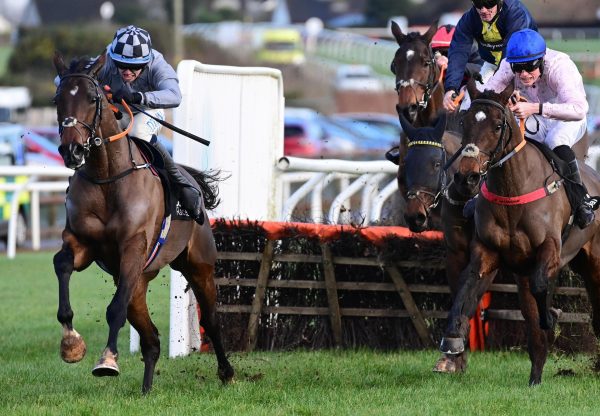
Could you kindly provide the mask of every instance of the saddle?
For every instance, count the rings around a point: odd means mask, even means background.
[[[166,211],[165,216],[171,215],[171,220],[179,220],[192,221],[192,219],[187,212],[180,204],[176,188],[169,183],[168,176],[164,168],[164,162],[159,152],[150,144],[145,141],[134,137],[130,137],[138,148],[148,163],[151,163],[153,173],[160,178],[162,185],[163,185]]]

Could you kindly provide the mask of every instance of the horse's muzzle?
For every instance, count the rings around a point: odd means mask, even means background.
[[[418,104],[414,103],[415,104],[411,104],[403,109],[403,113],[405,117],[408,120],[413,124],[416,120],[418,114],[418,110],[419,108]]]
[[[67,145],[61,144],[58,148],[59,153],[63,159],[66,167],[73,169],[77,168],[84,164],[85,160],[85,150],[83,145],[76,143],[71,143]]]
[[[469,172],[465,174],[461,174],[460,172],[455,172],[453,179],[455,184],[460,193],[465,196],[472,197],[479,192],[479,185],[482,179],[482,175],[477,172]]]
[[[404,218],[411,232],[419,233],[425,231],[427,228],[427,216],[424,214],[419,212],[419,213],[412,215],[404,214]]]

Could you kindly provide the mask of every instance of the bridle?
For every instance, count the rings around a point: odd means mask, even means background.
[[[96,135],[96,131],[102,120],[102,104],[101,89],[97,80],[93,77],[87,74],[79,73],[69,74],[64,75],[60,78],[59,89],[65,79],[70,78],[84,78],[91,82],[94,87],[95,95],[94,99],[95,105],[94,115],[91,124],[86,123],[73,116],[66,116],[59,125],[59,133],[61,138],[65,128],[74,128],[82,139],[85,155],[88,156],[92,146],[98,147],[126,136],[131,129],[133,122],[133,116],[130,108],[124,103],[124,108],[129,112],[130,118],[130,122],[127,128],[122,132],[109,137],[105,139]],[[85,141],[81,130],[76,127],[80,124],[90,133]]]
[[[398,94],[401,88],[410,87],[412,90],[419,109],[423,109],[427,108],[430,99],[434,90],[440,85],[439,78],[436,73],[436,69],[437,65],[435,59],[433,51],[430,45],[428,45],[429,58],[426,62],[430,69],[427,81],[426,83],[411,78],[407,80],[401,79],[397,79],[395,85],[395,90]],[[422,87],[424,91],[421,101],[419,100],[416,87]],[[394,62],[392,62],[391,70],[395,75],[396,71]]]
[[[512,127],[508,121],[510,116],[506,107],[493,100],[487,99],[474,99],[471,103],[471,110],[477,104],[492,106],[498,109],[502,112],[502,121],[500,127],[500,134],[495,148],[490,152],[486,152],[478,148],[475,144],[471,143],[464,146],[461,151],[463,157],[472,157],[477,158],[480,168],[480,173],[483,179],[489,170],[497,167],[501,167],[504,163],[515,155],[527,143],[524,139],[510,152],[503,157],[496,161],[499,156],[505,152],[513,133]],[[478,158],[479,152],[489,157],[488,160],[482,163]]]
[[[408,200],[417,199],[423,206],[426,212],[428,218],[431,210],[436,208],[444,191],[444,185],[446,181],[446,172],[444,169],[440,169],[440,173],[438,176],[435,188],[432,185],[431,189],[436,189],[438,192],[433,192],[425,190],[409,190],[405,193]],[[425,140],[415,140],[408,143],[409,148],[413,146],[431,146],[442,150],[442,166],[444,166],[446,161],[446,152],[444,147],[440,142]],[[432,198],[433,202],[428,205],[423,197],[424,195]]]

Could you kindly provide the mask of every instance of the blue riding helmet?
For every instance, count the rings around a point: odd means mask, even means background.
[[[132,25],[118,29],[112,42],[108,48],[108,55],[115,61],[127,64],[147,64],[150,60],[152,47],[150,35],[147,31]]]
[[[546,52],[546,43],[543,37],[536,31],[529,29],[523,29],[513,33],[508,42],[506,50],[506,60],[510,63],[519,63],[533,61],[543,57]]]

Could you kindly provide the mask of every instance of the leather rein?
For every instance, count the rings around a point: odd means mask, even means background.
[[[503,196],[495,194],[488,189],[486,181],[488,171],[493,168],[500,167],[524,148],[527,143],[524,135],[525,123],[524,119],[520,119],[520,133],[521,141],[509,152],[498,161],[492,163],[497,154],[505,150],[509,142],[512,135],[512,128],[508,122],[508,117],[511,117],[506,108],[495,101],[487,99],[474,99],[471,104],[480,104],[493,106],[501,110],[503,115],[502,127],[499,139],[495,149],[489,155],[489,160],[484,165],[491,163],[485,170],[479,173],[482,175],[483,181],[480,192],[485,199],[495,204],[507,206],[520,205],[526,204],[541,199],[554,193],[560,188],[561,180],[554,181],[531,192],[516,196]],[[467,144],[462,151],[463,155],[475,152],[485,153],[472,144]],[[508,138],[505,142],[505,136],[508,128],[509,134]]]
[[[59,131],[61,138],[65,128],[73,128],[78,132],[79,136],[83,138],[81,131],[76,127],[81,124],[89,133],[89,134],[83,145],[86,157],[88,156],[93,146],[98,147],[111,143],[127,136],[133,125],[133,114],[130,108],[123,99],[121,103],[129,115],[130,119],[127,128],[121,132],[105,138],[100,137],[95,133],[102,120],[102,102],[101,89],[97,80],[93,77],[87,74],[66,74],[60,78],[59,87],[66,78],[82,78],[86,79],[92,83],[96,94],[94,98],[95,104],[95,110],[93,119],[90,125],[72,116],[65,117],[59,126]],[[92,178],[81,170],[77,170],[78,175],[95,184],[105,184],[114,182],[132,173],[133,171],[150,167],[150,163],[137,164],[133,158],[131,143],[129,140],[129,153],[132,164],[132,167],[112,177],[102,179],[96,178]],[[111,111],[116,112],[119,110],[113,105],[111,105]]]

